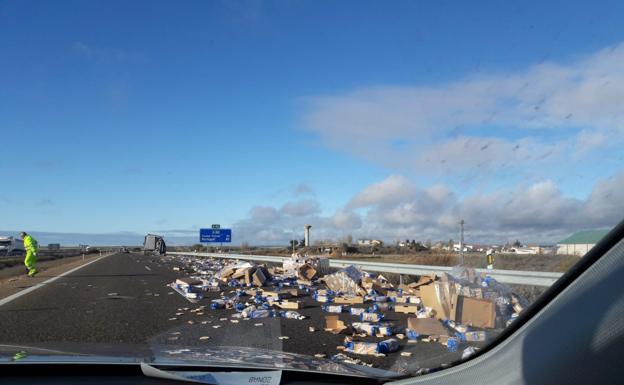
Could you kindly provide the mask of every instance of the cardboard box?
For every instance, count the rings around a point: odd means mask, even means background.
[[[413,330],[421,335],[434,336],[438,337],[441,336],[448,336],[449,334],[448,330],[444,327],[440,321],[432,318],[408,318],[407,323],[407,328]]]
[[[419,288],[421,286],[428,285],[434,282],[436,277],[435,275],[422,275],[417,282],[409,284],[408,287],[415,289]]]
[[[396,296],[398,297],[394,297],[396,303],[403,304],[408,303],[408,297],[402,296],[400,297]]]
[[[279,307],[283,309],[294,310],[296,310],[300,308],[300,303],[297,301],[286,301],[282,300],[284,301],[275,302],[274,305]]]
[[[303,293],[298,290],[299,289],[293,288],[285,288],[281,290],[281,293],[283,293],[285,298],[289,297],[287,296],[294,297],[298,297]]]
[[[376,279],[381,282],[383,283],[387,283],[388,282],[388,278],[387,280],[383,275],[379,274]]]
[[[423,306],[432,308],[436,313],[435,317],[438,319],[450,319],[452,310],[454,290],[454,287],[448,283],[440,282],[433,282],[432,284],[420,286],[420,296]]]
[[[394,310],[395,312],[402,313],[414,313],[414,314],[418,312],[418,307],[415,303],[414,305],[395,305]]]
[[[489,300],[467,297],[460,295],[454,295],[454,305],[450,319],[452,319],[459,323],[481,328],[494,328],[495,326],[496,316],[495,303]]]
[[[264,274],[261,269],[256,269],[252,277],[254,285],[259,287],[263,286],[266,280],[266,278]]]
[[[236,279],[244,278],[245,275],[248,270],[252,269],[252,267],[247,267],[249,268],[240,268],[236,270],[232,275],[231,273],[231,278]]]
[[[402,284],[398,286],[398,289],[400,289],[403,291],[403,295],[415,295],[419,296],[420,294],[420,292],[418,288],[411,287],[408,285]]]
[[[196,279],[188,278],[180,278],[176,279],[175,283],[181,286],[186,286],[201,285],[202,283],[202,281]]]
[[[376,291],[378,293],[385,296],[387,295],[389,290],[392,287],[388,287],[388,285],[383,284],[379,282],[373,282],[372,289]]]
[[[335,334],[338,334],[344,331],[347,331],[348,327],[344,324],[344,322],[339,319],[339,316],[335,315],[331,315],[329,316],[325,316],[326,321],[326,325],[325,330],[331,332]]]
[[[311,265],[305,264],[299,267],[298,266],[297,273],[298,277],[299,277],[306,280],[310,280],[316,276],[317,272]]]
[[[361,282],[361,286],[364,288],[368,290],[372,288],[373,286],[373,279],[369,277],[362,277]]]
[[[333,302],[337,304],[363,304],[364,302],[363,298],[359,296],[355,296],[351,297],[334,297]]]
[[[282,299],[284,297],[282,293],[280,292],[271,291],[263,290],[262,293],[263,296],[267,297],[267,299],[271,299],[276,300]]]

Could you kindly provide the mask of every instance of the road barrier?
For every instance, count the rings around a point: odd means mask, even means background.
[[[413,275],[421,275],[446,272],[450,273],[453,267],[443,266],[415,265],[409,264],[376,262],[352,260],[334,259],[330,259],[330,267],[336,268],[340,268],[353,265],[367,271]],[[561,277],[564,273],[550,272],[526,271],[492,269],[494,270],[480,269],[474,269],[479,273],[485,273],[500,282],[510,284],[516,284],[538,286],[550,286]],[[248,260],[277,263],[281,263],[290,257],[237,254],[221,253],[174,252],[173,252],[167,252],[168,255],[188,255],[193,256]]]

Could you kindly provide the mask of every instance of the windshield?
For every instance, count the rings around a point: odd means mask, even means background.
[[[5,364],[45,360],[187,364],[304,371],[386,379],[430,373],[475,356],[512,325],[541,294],[590,251],[624,216],[624,112],[624,36],[622,3],[602,2],[575,6],[567,2],[471,3],[345,1],[328,3],[306,0],[294,2],[268,1],[0,2],[0,131],[14,140],[1,147],[0,236],[14,237],[18,243],[3,249],[0,264],[0,359]]]

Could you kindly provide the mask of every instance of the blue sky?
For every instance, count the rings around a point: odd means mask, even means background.
[[[580,97],[561,102],[569,87],[596,83],[601,88],[595,99],[614,97],[608,88],[620,84],[622,71],[614,68],[624,40],[623,5],[617,1],[588,4],[565,2],[527,2],[517,5],[489,2],[472,3],[267,1],[127,2],[122,1],[0,2],[0,128],[5,144],[0,169],[7,187],[0,190],[0,229],[77,233],[102,233],[159,231],[178,235],[214,223],[235,227],[234,242],[280,243],[306,221],[314,223],[324,238],[345,235],[391,237],[446,237],[455,218],[472,211],[465,202],[498,194],[517,194],[548,182],[545,195],[582,210],[603,205],[589,199],[597,184],[618,178],[623,162],[617,147],[621,114]],[[550,238],[582,226],[612,226],[613,216],[600,221],[594,212],[558,225],[553,219],[506,223],[478,234],[499,240],[517,233],[531,239]],[[415,193],[400,200],[367,201],[367,206],[348,205],[369,188],[389,179]],[[449,195],[437,215],[416,207],[425,201],[417,195],[433,186],[444,186]],[[276,214],[253,221],[253,207],[273,208]],[[528,152],[514,158],[505,156],[517,147]],[[561,106],[576,106],[574,113],[564,113]],[[471,100],[486,100],[485,105],[465,103]],[[476,148],[463,155],[456,148]],[[433,160],[448,150],[453,156]],[[622,206],[608,206],[620,215]],[[560,79],[560,83],[545,85],[550,79]],[[475,152],[485,157],[476,163]],[[525,103],[532,104],[527,116]]]

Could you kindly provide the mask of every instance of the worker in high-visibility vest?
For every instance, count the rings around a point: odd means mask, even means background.
[[[37,241],[30,235],[25,232],[21,232],[20,235],[23,240],[25,251],[26,249],[26,255],[24,261],[25,266],[28,270],[28,276],[33,277],[37,274],[38,270],[37,270],[35,265],[37,261],[38,245]]]
[[[493,265],[494,261],[493,256],[494,251],[491,249],[489,249],[486,254],[487,261],[487,269],[489,270],[493,269]]]

